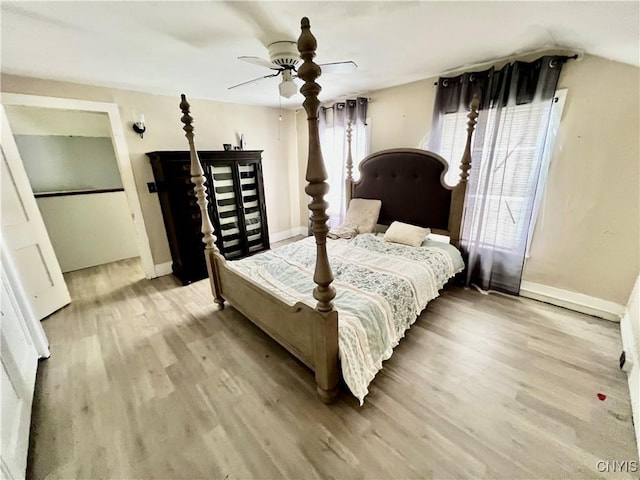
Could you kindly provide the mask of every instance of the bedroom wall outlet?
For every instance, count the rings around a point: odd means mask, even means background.
[[[626,357],[626,352],[622,351],[619,362],[620,369],[628,373],[632,370],[633,365],[631,361]]]
[[[157,193],[157,187],[155,182],[148,182],[147,184],[149,193]]]

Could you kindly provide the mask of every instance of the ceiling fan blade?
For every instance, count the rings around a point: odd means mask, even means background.
[[[242,57],[238,57],[238,60],[244,61],[250,63],[268,68],[273,69],[278,69],[275,65],[268,61],[258,57],[248,56],[240,56]]]
[[[232,89],[252,83],[257,82],[264,79],[277,76],[282,72],[278,70],[278,72],[260,77],[247,81],[228,87],[229,90]]]
[[[323,74],[343,73],[347,73],[351,72],[356,71],[358,67],[356,63],[352,61],[347,61],[345,62],[336,62],[332,63],[320,64],[321,69]]]

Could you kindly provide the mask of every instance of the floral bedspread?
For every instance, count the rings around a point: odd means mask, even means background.
[[[438,292],[451,277],[463,269],[464,265],[459,252],[452,245],[426,240],[420,248],[385,242],[381,235],[361,234],[352,239],[326,240],[336,293],[334,304],[339,313],[339,352],[343,377],[349,388],[362,404],[370,383],[382,366],[382,362],[391,357],[393,349],[430,300],[438,296]],[[315,285],[312,278],[315,266],[316,250],[314,237],[309,237],[304,240],[240,260],[227,263],[231,268],[251,278],[291,305],[299,301],[315,307],[316,302],[311,293]]]

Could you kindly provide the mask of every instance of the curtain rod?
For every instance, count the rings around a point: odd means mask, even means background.
[[[520,52],[486,61],[473,64],[468,64],[447,70],[438,75],[439,77],[446,76],[455,76],[455,74],[461,74],[472,69],[498,64],[502,62],[510,62],[531,55],[543,53],[554,55],[550,52],[556,51],[571,50],[575,51],[577,49],[572,49],[560,47],[549,47],[528,51]],[[565,55],[568,59],[572,59],[580,61],[584,55],[584,51],[581,51],[572,55]],[[434,86],[437,86],[438,82],[434,82]],[[563,54],[554,54],[560,56]]]
[[[369,103],[373,102],[373,98],[360,95],[354,95],[356,96],[348,95],[350,96],[338,97],[335,99],[327,101],[326,104],[343,102],[347,100],[352,99],[351,100],[359,98],[366,98]],[[324,105],[320,105],[323,106],[324,108]]]
[[[345,97],[338,97],[338,99],[330,100],[320,105],[320,108],[331,108],[335,102],[336,103],[343,102],[347,100],[348,99],[354,99],[350,97],[352,96],[349,96]],[[370,103],[371,103],[375,100],[371,97],[368,97],[356,96],[356,98],[366,98],[369,104]],[[296,106],[295,111],[297,112],[303,110],[302,108]]]

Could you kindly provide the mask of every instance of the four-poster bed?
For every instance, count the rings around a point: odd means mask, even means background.
[[[351,246],[331,240],[331,248],[327,249],[327,202],[323,199],[329,188],[320,146],[318,128],[319,93],[321,88],[315,81],[322,71],[314,62],[316,43],[307,18],[302,18],[298,48],[303,61],[297,76],[306,82],[301,89],[308,118],[309,148],[305,191],[312,199],[309,205],[315,245],[308,239],[295,243],[284,257],[300,252],[300,260],[289,260],[270,252],[251,257],[250,261],[227,262],[216,247],[212,223],[208,216],[205,179],[195,146],[190,107],[183,94],[180,107],[191,154],[191,175],[201,215],[205,256],[214,300],[222,309],[227,301],[314,371],[319,396],[327,404],[336,397],[340,376],[339,344],[343,346],[342,331],[356,318],[345,309],[341,324],[333,300],[347,308],[352,299],[376,303],[390,311],[398,308],[370,292],[358,294],[358,287],[341,281],[337,299],[328,251],[337,252],[331,259],[341,276],[362,279],[361,267],[342,261],[347,257],[361,257],[366,264],[373,256],[362,249],[372,247],[381,255],[396,255],[390,263],[412,265],[418,256],[434,263],[436,257],[448,264],[449,270],[437,266],[437,274],[419,266],[418,273],[429,280],[436,292],[428,297],[405,278],[397,279],[388,268],[380,275],[396,289],[411,290],[416,299],[404,299],[411,305],[404,310],[422,309],[457,268],[442,247],[428,254],[425,249],[387,244],[373,235],[359,235]],[[398,149],[375,153],[361,162],[359,180],[354,182],[351,175],[353,164],[350,154],[347,162],[347,197],[382,200],[379,223],[387,225],[396,220],[432,229],[436,233],[449,235],[452,245],[458,245],[470,159],[471,137],[477,115],[477,106],[474,102],[471,108],[466,149],[461,164],[460,182],[453,189],[443,184],[446,162],[434,153],[413,149]],[[358,377],[357,395],[351,383],[346,382],[362,403],[367,385],[404,332],[417,316],[414,310],[412,319],[394,327],[388,317],[385,325],[368,325],[367,336],[374,330],[390,330],[382,334],[390,337],[385,345],[379,347],[382,353],[369,362],[371,367]],[[298,291],[271,276],[275,270],[284,269],[288,277],[296,277],[305,267],[313,271],[313,298],[299,286],[312,282],[300,277]],[[372,264],[367,272],[379,269]]]

